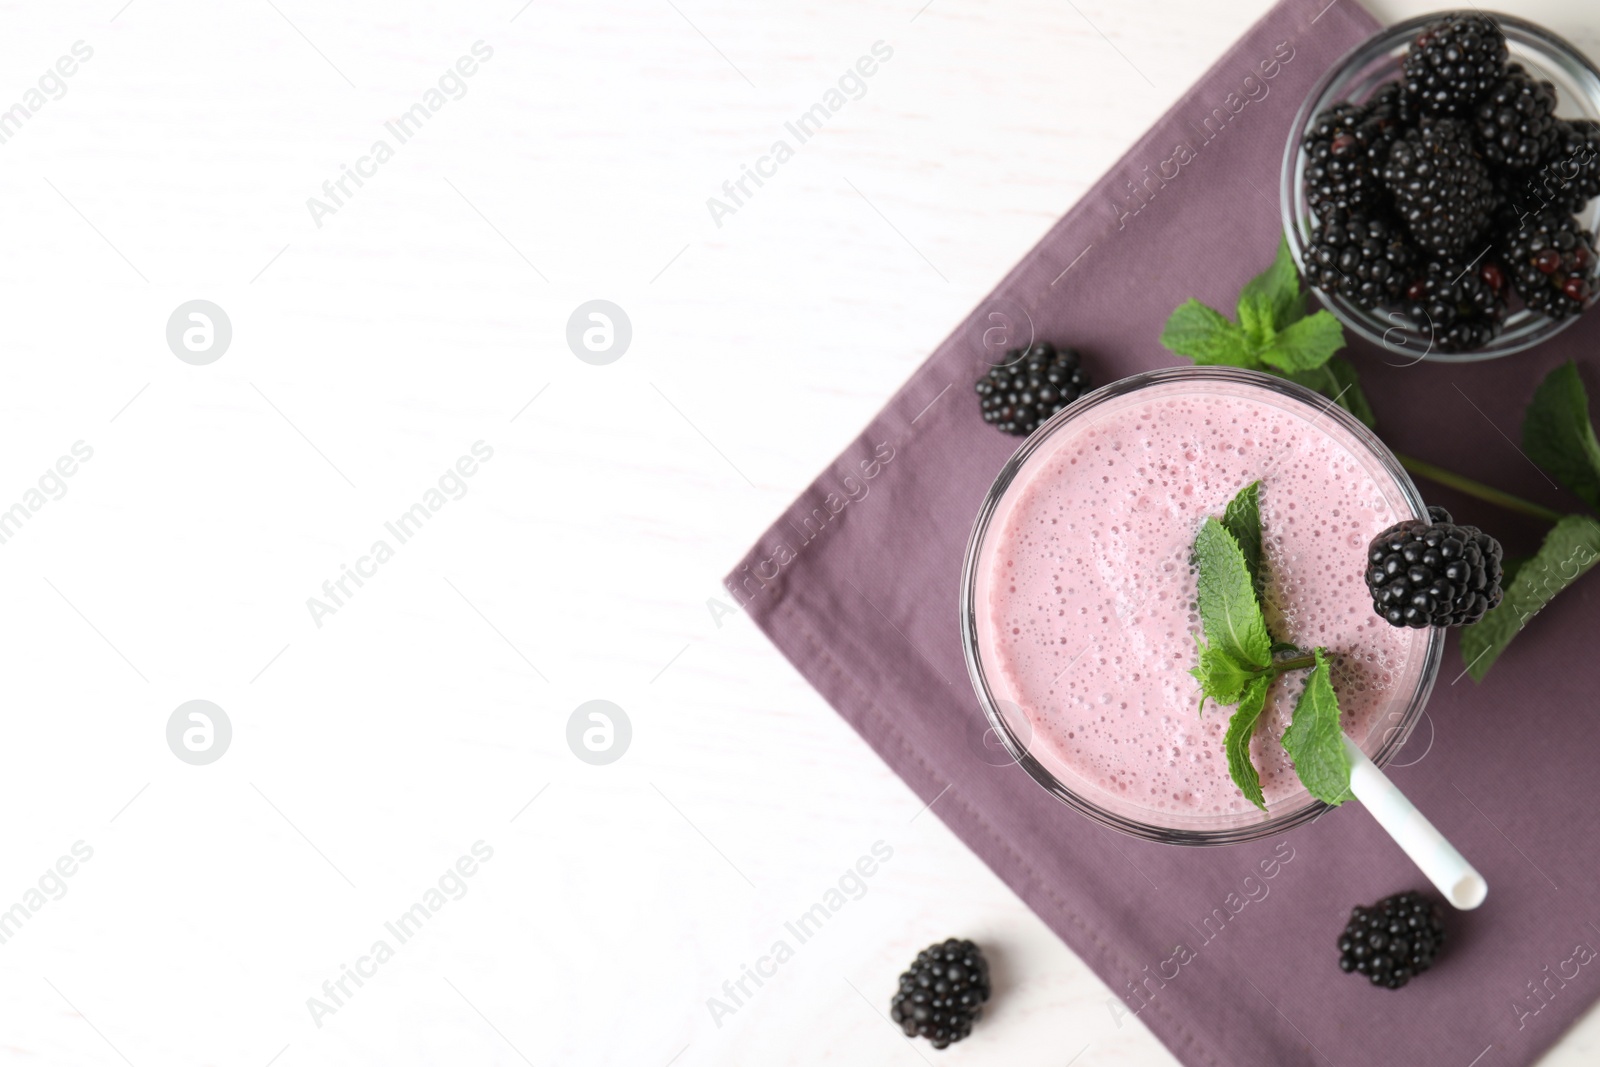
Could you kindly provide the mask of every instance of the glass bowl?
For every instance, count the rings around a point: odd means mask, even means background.
[[[1063,803],[1103,825],[1138,838],[1182,845],[1223,845],[1265,838],[1314,819],[1327,807],[1303,791],[1271,803],[1267,813],[1246,805],[1243,811],[1212,813],[1158,811],[1133,799],[1134,793],[1115,793],[1077,776],[1048,745],[1030,746],[1033,734],[1028,715],[1012,700],[990,651],[999,638],[987,635],[979,620],[979,606],[986,602],[996,541],[1023,474],[1049,458],[1054,444],[1083,438],[1062,438],[1063,431],[1088,429],[1122,398],[1141,392],[1149,399],[1224,394],[1286,411],[1313,425],[1322,418],[1337,425],[1332,432],[1383,494],[1385,504],[1396,514],[1423,517],[1428,513],[1419,492],[1392,453],[1361,423],[1322,396],[1278,377],[1229,367],[1181,367],[1139,374],[1092,392],[1060,412],[1032,434],[1000,471],[980,510],[969,541],[961,579],[960,620],[967,668],[991,733],[1004,747],[1007,755]],[[1445,643],[1442,629],[1415,631],[1396,691],[1376,716],[1360,746],[1381,767],[1400,749],[1420,716],[1437,675]]]
[[[1450,12],[1437,12],[1390,26],[1356,47],[1329,70],[1311,91],[1295,119],[1285,151],[1281,177],[1281,203],[1284,229],[1296,263],[1304,275],[1306,242],[1314,219],[1305,198],[1302,179],[1307,156],[1300,144],[1318,114],[1336,102],[1365,102],[1382,83],[1396,79],[1407,46],[1424,25]],[[1462,352],[1435,351],[1428,323],[1415,323],[1400,309],[1374,310],[1360,307],[1343,296],[1315,290],[1321,301],[1352,333],[1415,361],[1468,362],[1496,358],[1525,350],[1568,328],[1579,316],[1552,319],[1515,305],[1497,336],[1484,348]],[[1496,21],[1507,39],[1510,61],[1523,64],[1536,78],[1551,81],[1559,94],[1558,117],[1600,119],[1600,70],[1572,44],[1545,29],[1513,16],[1481,11]],[[1592,233],[1600,219],[1600,197],[1587,203],[1578,218]]]

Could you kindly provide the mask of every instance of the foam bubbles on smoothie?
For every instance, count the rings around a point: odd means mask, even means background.
[[[996,517],[986,605],[980,608],[980,639],[997,694],[1025,708],[1033,728],[1032,745],[1101,789],[1147,808],[1201,814],[1251,809],[1229,778],[1221,751],[1230,709],[1211,706],[1198,716],[1198,690],[1190,674],[1199,625],[1196,576],[1190,561],[1194,538],[1205,515],[1217,515],[1242,486],[1259,479],[1269,581],[1264,605],[1273,634],[1306,648],[1322,644],[1334,653],[1333,677],[1348,733],[1361,739],[1408,696],[1423,657],[1416,633],[1389,627],[1373,614],[1362,576],[1365,544],[1399,517],[1348,432],[1325,418],[1312,422],[1299,410],[1262,402],[1261,391],[1221,385],[1201,396],[1187,382],[1145,389],[1095,410],[1092,424],[1070,424],[1038,452],[1013,484]],[[1302,792],[1279,741],[1304,683],[1303,671],[1276,682],[1251,749],[1269,805]]]

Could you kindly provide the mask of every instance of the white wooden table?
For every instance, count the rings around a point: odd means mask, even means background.
[[[1167,1065],[1173,1060],[1135,1019],[1113,1020],[1107,990],[873,755],[742,617],[718,614],[719,576],[1046,227],[1266,8],[1265,1],[733,4],[704,1],[310,3],[305,0],[73,0],[0,12],[0,111],[16,102],[0,151],[6,220],[0,511],[19,503],[0,549],[8,705],[0,789],[0,1061],[24,1064],[914,1064],[913,1054],[881,1019],[899,969],[926,941],[959,932],[991,946],[999,991],[989,1016],[950,1063]],[[892,852],[849,904],[724,1018],[706,1007],[879,841]],[[590,766],[568,749],[568,717],[595,698],[626,710],[632,742],[616,762]],[[567,347],[568,317],[595,298],[624,308],[633,336],[619,359],[591,366]],[[191,766],[168,747],[168,720],[191,699],[221,707],[232,737],[215,762]],[[770,143],[883,41],[859,94],[789,158],[764,161]],[[186,363],[167,344],[168,317],[197,298],[222,308],[232,328],[226,351],[198,319]],[[1517,11],[1600,50],[1582,0],[1536,0]],[[1546,1063],[1591,1064],[1600,1048],[1593,1014]],[[767,174],[716,220],[706,204],[749,166]],[[221,734],[180,738],[178,751],[214,756]]]

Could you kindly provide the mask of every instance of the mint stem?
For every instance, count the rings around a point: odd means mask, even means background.
[[[1413,473],[1442,485],[1452,488],[1489,503],[1528,515],[1554,524],[1564,518],[1561,513],[1526,500],[1424,461],[1396,452],[1395,455],[1403,467]]]
[[[1276,661],[1273,665],[1278,672],[1314,667],[1315,663],[1315,655],[1307,653],[1293,658]]]

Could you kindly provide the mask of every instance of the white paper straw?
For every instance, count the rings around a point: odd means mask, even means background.
[[[1488,889],[1484,879],[1348,736],[1343,740],[1352,762],[1351,790],[1381,826],[1454,907],[1464,910],[1476,909],[1485,899]]]

